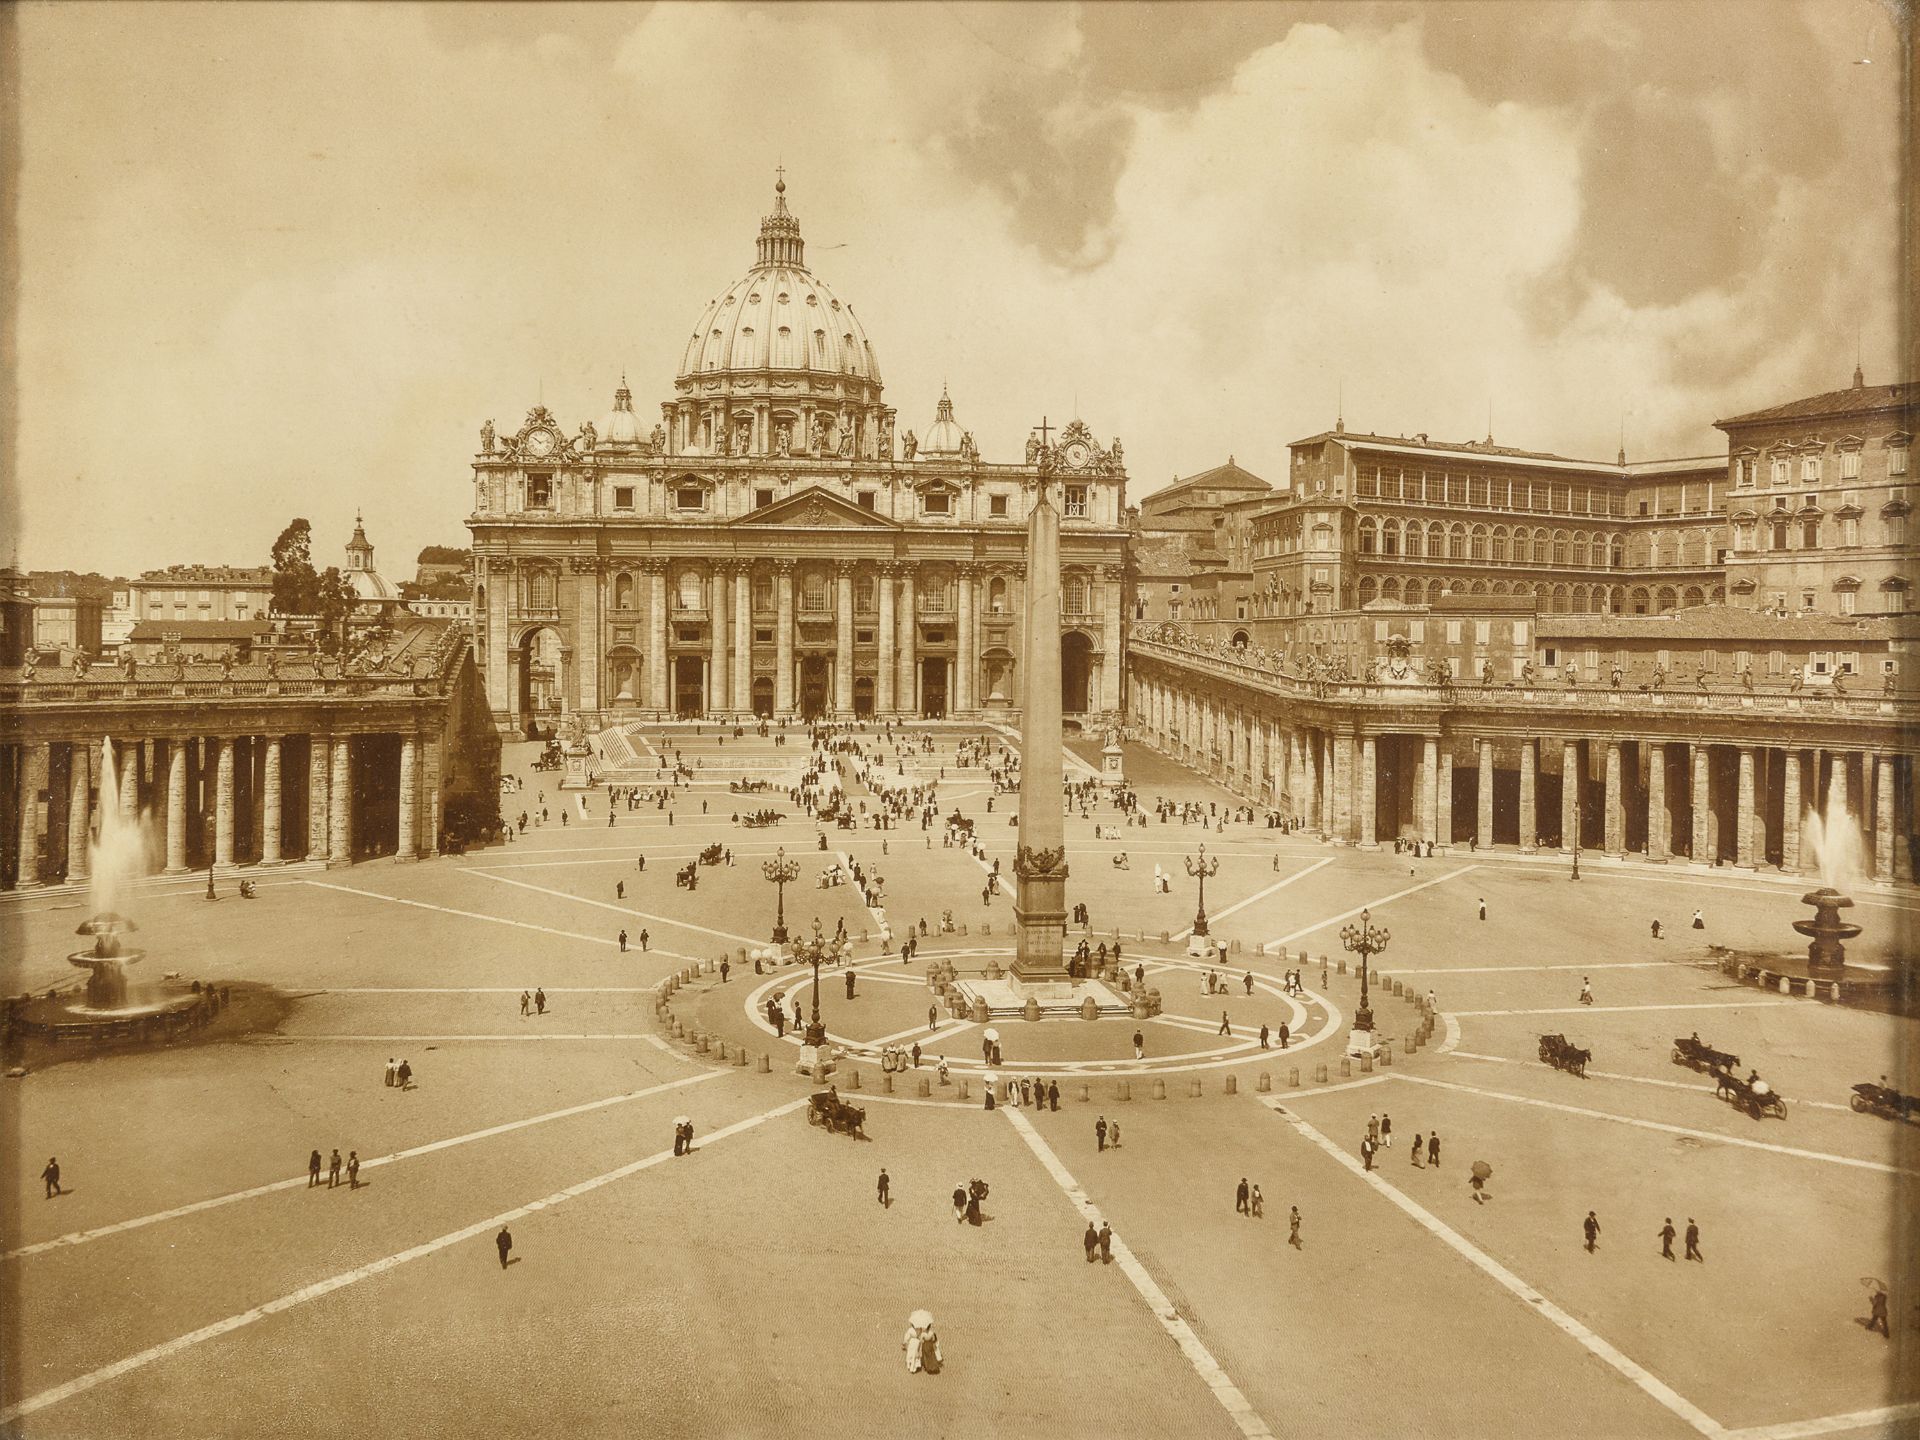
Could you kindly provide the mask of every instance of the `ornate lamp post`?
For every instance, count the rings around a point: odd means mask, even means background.
[[[1204,842],[1199,846],[1199,857],[1184,857],[1186,872],[1198,880],[1198,892],[1197,907],[1192,929],[1192,943],[1189,948],[1196,954],[1199,948],[1198,943],[1209,936],[1208,920],[1204,906],[1204,889],[1206,879],[1218,872],[1219,861],[1217,856],[1210,860],[1206,857],[1206,848]]]
[[[788,933],[784,921],[784,886],[797,880],[800,873],[798,862],[786,860],[784,847],[778,847],[775,859],[763,862],[763,872],[766,878],[777,885],[777,905],[776,922],[771,938],[774,945],[785,945],[788,941]]]
[[[792,947],[795,958],[810,966],[812,974],[810,1019],[802,1038],[803,1048],[817,1048],[825,1043],[826,1035],[820,1012],[820,967],[823,961],[850,958],[851,942],[840,943],[824,936],[816,917],[811,936],[795,942]]]
[[[1341,929],[1340,936],[1343,948],[1360,956],[1361,996],[1348,1046],[1350,1053],[1371,1053],[1373,1024],[1368,991],[1370,958],[1387,948],[1390,937],[1388,929],[1371,925],[1369,910],[1363,910],[1358,924],[1348,924]]]

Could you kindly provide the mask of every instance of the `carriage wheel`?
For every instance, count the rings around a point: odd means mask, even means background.
[[[1676,1046],[1672,1052],[1672,1061],[1676,1064],[1686,1065],[1690,1063]]]
[[[810,1110],[808,1114],[808,1124],[816,1126],[823,1124],[820,1112],[816,1110]]]
[[[1850,1108],[1857,1112],[1863,1113],[1867,1111],[1869,1107],[1864,1097],[1855,1092],[1850,1098]]]

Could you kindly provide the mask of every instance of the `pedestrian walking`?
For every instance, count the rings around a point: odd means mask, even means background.
[[[877,1200],[883,1209],[890,1207],[890,1178],[884,1167],[880,1170],[877,1180]]]
[[[60,1182],[60,1168],[56,1157],[50,1157],[42,1173],[45,1190],[45,1198],[52,1198],[63,1193]]]
[[[930,1004],[928,1012],[928,1024],[930,1032],[935,1031],[938,1025],[938,1011],[937,1004]]]
[[[1235,1193],[1235,1203],[1236,1213],[1245,1214],[1250,1213],[1250,1191],[1249,1184],[1246,1178],[1242,1177],[1237,1185]]]
[[[330,1157],[327,1188],[336,1188],[340,1181],[342,1166],[342,1159],[337,1147],[332,1150]]]
[[[1665,1218],[1663,1225],[1658,1234],[1662,1247],[1662,1257],[1672,1262],[1675,1258],[1672,1252],[1672,1245],[1677,1233],[1670,1216]]]
[[[314,1188],[320,1184],[320,1176],[322,1165],[321,1153],[316,1149],[311,1152],[309,1163],[309,1188]]]
[[[1244,987],[1246,995],[1251,996],[1254,986],[1254,980],[1250,971],[1247,971],[1243,978]]]
[[[1423,1137],[1420,1132],[1416,1132],[1415,1139],[1410,1149],[1410,1156],[1411,1164],[1416,1168],[1421,1166],[1423,1157]]]
[[[1289,1225],[1290,1223],[1289,1245],[1294,1248],[1299,1249],[1303,1248],[1301,1237],[1301,1214],[1297,1206],[1290,1206]]]
[[[1375,1152],[1375,1142],[1370,1138],[1363,1138],[1360,1148],[1364,1168],[1367,1172],[1371,1172],[1373,1168],[1373,1160]]]
[[[1689,1216],[1684,1238],[1684,1258],[1690,1261],[1697,1260],[1704,1264],[1704,1257],[1699,1248],[1699,1227],[1693,1218]]]
[[[1051,1112],[1057,1113],[1059,1108],[1059,1099],[1060,1093],[1058,1083],[1054,1081],[1049,1083],[1047,1088],[1048,1098],[1048,1107]]]
[[[650,932],[644,928],[639,933],[639,940],[641,949],[643,953],[649,949],[650,937]]]
[[[1705,926],[1702,910],[1696,908],[1692,915],[1691,924],[1691,928],[1698,930],[1704,930]]]
[[[1218,1031],[1218,1035],[1225,1036],[1230,1036],[1231,1032],[1228,1013],[1223,1010]]]
[[[404,1090],[410,1088],[412,1072],[409,1060],[402,1059],[396,1073],[396,1080],[399,1087]]]
[[[1093,1222],[1089,1220],[1083,1239],[1086,1263],[1090,1264],[1094,1263],[1098,1251],[1099,1241],[1097,1230]]]
[[[531,1003],[531,997],[529,993],[523,990],[520,1000],[520,1013],[525,1017],[530,1013]]]
[[[1108,1125],[1103,1115],[1096,1120],[1095,1130],[1098,1152],[1105,1152],[1107,1139]]]
[[[543,989],[537,988],[534,997],[536,1009],[539,1014],[544,1015],[547,1003]]]
[[[1263,1197],[1260,1187],[1257,1183],[1252,1186],[1250,1197],[1250,1213],[1253,1218],[1264,1218]]]
[[[617,941],[619,953],[627,953],[628,949],[628,932],[623,928],[618,931]]]
[[[496,1237],[496,1247],[498,1252],[500,1264],[503,1270],[509,1266],[509,1255],[513,1247],[513,1240],[508,1226],[504,1225]]]
[[[616,882],[616,900],[624,900],[624,880],[620,880]]]
[[[386,1064],[384,1083],[387,1087],[391,1087],[397,1084],[397,1061],[390,1057]]]
[[[1098,1236],[1102,1264],[1111,1263],[1112,1232],[1109,1223],[1103,1220]]]
[[[1379,1119],[1377,1115],[1370,1115],[1367,1125],[1367,1138],[1377,1145],[1380,1137],[1380,1130]]]
[[[1487,919],[1487,906],[1483,897],[1478,900],[1478,919],[1483,922]]]
[[[1109,1123],[1108,1148],[1113,1149],[1120,1148],[1120,1126],[1118,1120]]]
[[[1440,1162],[1441,1141],[1436,1131],[1428,1135],[1427,1148],[1427,1163],[1430,1168],[1437,1168]]]
[[[347,1169],[348,1181],[350,1190],[358,1189],[358,1176],[360,1168],[360,1163],[356,1151],[350,1149],[347,1162]]]
[[[730,961],[724,956],[720,959],[719,972],[722,983],[727,983],[730,967]]]
[[[916,1040],[911,1049],[912,1066],[916,1070],[921,1067],[922,1051],[920,1044]]]
[[[1581,987],[1578,998],[1578,1004],[1589,1006],[1593,1004],[1594,1000],[1589,977],[1583,976]]]
[[[1259,1049],[1266,1050],[1270,1048],[1269,1041],[1270,1032],[1267,1024],[1262,1023],[1259,1033]]]
[[[1144,1058],[1144,1034],[1137,1028],[1132,1037],[1132,1044],[1136,1060]]]
[[[1590,1210],[1583,1223],[1583,1231],[1585,1239],[1585,1249],[1590,1253],[1594,1253],[1597,1248],[1597,1240],[1600,1233],[1600,1226],[1594,1211]]]
[[[1380,1135],[1382,1148],[1391,1148],[1392,1142],[1392,1124],[1390,1114],[1382,1111],[1382,1119]]]

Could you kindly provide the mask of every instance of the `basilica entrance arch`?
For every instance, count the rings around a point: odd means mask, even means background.
[[[705,712],[705,657],[697,655],[680,655],[675,657],[673,664],[674,710],[676,715],[682,718],[698,717]]]
[[[1069,631],[1061,637],[1061,678],[1063,711],[1067,714],[1085,714],[1091,708],[1092,640],[1080,631]]]
[[[874,713],[874,679],[863,676],[855,679],[853,687],[853,710],[856,717],[863,719],[871,718]]]
[[[516,648],[518,679],[515,697],[515,721],[523,733],[531,734],[535,726],[550,726],[558,720],[566,687],[566,654],[562,637],[551,627],[542,626],[531,629],[522,636]]]
[[[819,654],[808,654],[801,659],[800,688],[800,709],[803,718],[810,722],[819,718],[828,711],[831,685],[829,657]]]
[[[772,677],[763,675],[753,678],[751,689],[751,704],[754,715],[764,718],[769,718],[773,715],[775,691]]]
[[[607,655],[607,692],[611,704],[617,706],[638,705],[640,698],[643,668],[640,653],[629,647],[617,647]]]
[[[927,656],[920,660],[921,714],[923,718],[936,719],[945,718],[948,710],[949,661],[943,656]]]

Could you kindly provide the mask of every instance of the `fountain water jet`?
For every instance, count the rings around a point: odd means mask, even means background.
[[[134,818],[120,813],[120,790],[115,753],[110,739],[102,739],[98,795],[98,831],[90,843],[90,907],[93,916],[78,927],[76,933],[93,937],[93,947],[68,955],[69,963],[89,971],[86,990],[86,1010],[98,1012],[132,1012],[151,1007],[129,1005],[126,967],[142,959],[144,952],[123,946],[120,936],[138,928],[118,909],[127,882],[138,870],[144,841]]]

